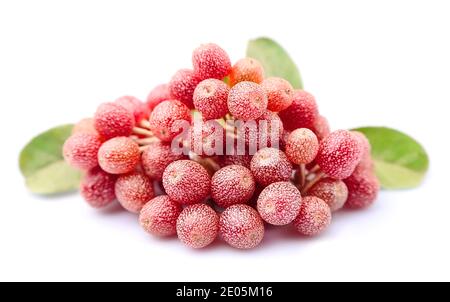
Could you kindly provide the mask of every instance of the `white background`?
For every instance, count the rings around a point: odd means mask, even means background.
[[[2,1],[0,5],[0,70],[1,134],[0,280],[82,280],[212,281],[389,280],[449,280],[450,263],[449,259],[450,201],[448,194],[449,181],[448,106],[450,99],[450,7],[446,1],[142,1]],[[175,239],[161,240],[150,237],[138,226],[135,216],[115,208],[103,211],[92,210],[77,194],[44,199],[27,192],[17,165],[19,151],[32,136],[54,125],[76,121],[93,113],[98,104],[128,94],[144,98],[154,85],[167,81],[178,68],[190,66],[191,51],[201,43],[216,42],[228,51],[234,62],[245,55],[246,40],[263,35],[276,39],[288,50],[299,66],[307,89],[317,97],[322,115],[328,117],[334,129],[370,125],[387,125],[411,134],[425,146],[431,159],[429,172],[422,186],[412,190],[382,192],[374,206],[364,211],[336,214],[329,230],[318,238],[304,239],[284,229],[269,229],[261,247],[250,251],[238,251],[220,243],[203,250],[189,250]]]

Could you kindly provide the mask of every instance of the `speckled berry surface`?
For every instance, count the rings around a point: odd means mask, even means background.
[[[331,131],[330,132],[330,127],[327,119],[321,115],[318,115],[314,122],[314,123],[311,129],[316,135],[319,141],[325,138]]]
[[[138,144],[131,139],[127,137],[115,137],[103,143],[100,148],[98,152],[98,161],[101,168],[105,171],[112,174],[120,174],[127,173],[133,171],[136,166],[140,160],[140,153]]]
[[[138,213],[142,209],[143,205],[153,198],[154,196],[153,184],[149,177],[142,173],[136,172],[119,176],[115,184],[115,194],[120,204],[127,210],[134,213]]]
[[[265,148],[258,151],[253,157],[251,161],[250,168],[254,176],[256,181],[261,184],[266,186],[272,183],[282,181],[287,181],[291,177],[292,171],[292,166],[284,152],[278,149],[272,148]]]
[[[148,119],[150,114],[150,110],[148,106],[143,102],[137,98],[132,96],[123,96],[117,99],[116,99],[114,103],[123,107],[129,111],[134,116],[135,120],[136,124],[137,123],[144,119]]]
[[[169,164],[177,160],[185,159],[186,155],[175,153],[171,148],[171,143],[156,142],[152,142],[142,153],[141,157],[141,161],[143,169],[146,175],[152,179],[158,181],[162,180],[162,176],[165,169]]]
[[[231,62],[229,57],[227,53],[220,47],[217,44],[211,43],[201,45],[194,50],[192,54],[192,64],[193,64],[195,73],[203,80],[209,78],[222,79],[230,73],[231,69]]]
[[[139,222],[145,231],[153,235],[161,237],[168,236],[176,235],[176,227],[177,219],[182,210],[181,205],[171,199],[166,195],[160,195],[147,202],[142,208],[139,215]]]
[[[227,103],[229,112],[237,119],[246,120],[257,119],[266,112],[267,108],[268,101],[267,96],[264,91],[260,85],[249,81],[245,81],[239,83],[232,87],[229,93]]]
[[[329,207],[326,202],[319,198],[314,196],[307,196],[303,198],[303,199],[298,216],[294,219],[293,224],[296,230],[301,234],[307,236],[313,236],[317,235],[321,233],[330,225],[331,221],[331,211]]]
[[[159,84],[152,89],[148,95],[146,101],[148,108],[151,110],[163,101],[172,99],[171,98],[171,96],[168,84]]]
[[[106,206],[116,199],[115,192],[115,184],[117,176],[108,173],[102,170],[98,167],[95,167],[87,172],[83,177],[80,186],[80,194],[89,205],[95,208],[101,208]]]
[[[306,128],[300,128],[293,131],[289,134],[286,146],[286,155],[290,161],[296,164],[307,164],[313,161],[317,154],[319,147],[319,143],[317,138],[315,134],[310,130]]]
[[[215,120],[210,120],[202,122],[194,122],[189,129],[185,144],[185,146],[188,146],[189,150],[200,156],[208,156],[219,155],[223,154],[226,147],[226,134],[225,130],[222,125]]]
[[[317,104],[314,97],[309,93],[303,90],[295,90],[293,94],[293,98],[292,103],[288,108],[279,112],[279,116],[283,122],[284,126],[287,130],[294,130],[298,128],[308,128],[313,129],[315,121],[318,115],[318,109]]]
[[[264,71],[263,67],[261,63],[255,59],[251,58],[244,58],[237,61],[232,67],[229,77],[230,85],[233,86],[240,82],[244,81],[248,81],[257,83],[261,83],[264,79]]]
[[[379,181],[372,170],[360,166],[354,171],[350,177],[343,179],[348,189],[348,196],[346,204],[345,202],[345,207],[355,209],[359,209],[364,208],[369,206],[376,200],[380,187]]]
[[[265,79],[261,82],[261,86],[265,92],[268,98],[268,104],[267,109],[271,111],[278,112],[287,108],[291,105],[293,100],[294,90],[292,86],[289,82],[282,78],[276,77],[270,77]]]
[[[155,107],[151,114],[149,119],[150,127],[154,134],[161,140],[165,142],[169,142],[177,135],[182,132],[181,124],[183,121],[191,123],[191,117],[189,108],[184,104],[176,100],[167,100],[169,101],[164,101]]]
[[[332,212],[336,211],[342,208],[347,200],[348,195],[348,191],[347,187],[343,181],[330,178],[323,178],[308,190],[308,195],[315,196],[323,200],[327,203],[330,208]]]
[[[190,69],[180,69],[173,75],[169,83],[169,89],[171,97],[185,104],[190,109],[194,108],[193,101],[193,96],[195,88],[199,84],[202,79]]]
[[[254,120],[255,124],[255,127],[245,127],[245,135],[244,139],[249,148],[253,147],[255,151],[267,147],[277,147],[280,145],[280,141],[284,131],[283,123],[279,117],[276,113],[270,111],[266,111],[263,115],[258,118]]]
[[[78,169],[87,170],[93,168],[98,165],[97,154],[99,149],[102,144],[100,137],[96,133],[91,133],[77,132],[79,133],[72,134],[65,142],[63,146],[63,154],[64,158],[69,165]]]
[[[250,168],[250,165],[252,157],[253,156],[246,154],[242,155],[224,155],[219,158],[218,163],[221,167],[224,167],[230,165],[241,165],[247,168]]]
[[[215,79],[206,79],[198,84],[194,91],[193,100],[194,105],[195,109],[199,110],[202,114],[203,119],[207,120],[214,119],[218,119],[224,116],[228,111],[227,100],[228,98],[229,88],[223,81]]]
[[[107,139],[119,136],[129,136],[132,132],[132,130],[135,124],[135,120],[133,114],[129,111],[123,107],[117,104],[113,103],[103,103],[98,107],[96,112],[94,116],[94,126],[102,138]]]

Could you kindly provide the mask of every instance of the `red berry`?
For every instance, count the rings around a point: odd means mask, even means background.
[[[172,200],[166,195],[162,195],[154,198],[144,205],[140,212],[139,219],[140,224],[146,232],[156,236],[170,236],[176,234],[176,227],[177,219],[183,209],[178,203]]]
[[[150,114],[150,110],[146,104],[138,99],[132,96],[124,96],[115,100],[115,104],[119,105],[123,107],[127,110],[134,116],[135,120],[136,124],[137,123],[144,119],[148,119]]]
[[[245,155],[225,155],[220,157],[219,160],[219,164],[222,168],[223,167],[231,165],[241,165],[249,169],[252,156],[247,154],[243,154]]]
[[[293,222],[293,224],[298,232],[304,235],[309,236],[313,236],[317,235],[322,232],[328,227],[331,222],[331,211],[329,207],[326,202],[319,198],[314,196],[307,196],[303,198],[303,199],[299,214],[298,215]]]
[[[168,196],[175,201],[179,202],[180,204],[187,205],[198,203],[202,201],[210,194],[211,184],[210,176],[205,168],[198,163],[190,160],[178,160],[168,165],[163,174],[163,179],[162,179],[164,188]]]
[[[186,155],[180,154],[176,154],[172,151],[170,143],[156,142],[152,142],[143,152],[141,157],[142,165],[144,171],[146,175],[150,177],[151,179],[159,181],[162,180],[162,176],[165,169],[169,164],[177,160],[184,159]]]
[[[286,225],[290,223],[295,219],[299,212],[302,201],[301,195],[298,189],[290,182],[277,182],[269,185],[261,192],[257,201],[257,209],[263,220],[274,225]]]
[[[294,90],[292,86],[289,82],[284,79],[276,77],[270,77],[262,81],[261,86],[265,92],[268,98],[268,104],[267,109],[271,111],[278,112],[287,108],[292,104],[293,98]]]
[[[105,206],[109,204],[116,199],[114,187],[115,188],[116,176],[103,171],[99,167],[95,167],[87,172],[84,176],[81,182],[80,187],[80,192],[82,196],[88,203],[90,205],[95,208],[100,208]]]
[[[350,176],[361,159],[362,153],[362,147],[359,140],[350,132],[346,130],[338,130],[329,134],[326,138],[321,141],[318,153],[316,158],[316,162],[327,175],[336,179],[343,179]]]
[[[98,108],[95,114],[94,119],[94,126],[102,138],[108,139],[119,136],[129,136],[132,132],[135,122],[134,116],[128,110],[121,106],[117,104],[113,103],[102,103]]]
[[[348,190],[346,184],[341,180],[337,180],[330,178],[323,178],[318,182],[308,191],[308,195],[315,196],[323,200],[327,203],[330,208],[332,212],[336,211],[343,207],[347,199],[348,195]]]
[[[227,85],[223,81],[215,79],[206,79],[198,84],[194,91],[193,99],[194,107],[201,112],[204,120],[218,119],[224,116],[228,111],[227,101],[228,97],[229,89]]]
[[[229,206],[220,216],[219,225],[219,230],[222,237],[230,246],[241,249],[248,249],[256,247],[262,240],[264,235],[264,223],[257,211],[248,205],[240,204]]]
[[[306,128],[300,128],[291,132],[288,138],[286,146],[286,155],[290,161],[296,164],[307,164],[313,161],[317,154],[319,147],[319,143],[317,138],[315,134],[310,130]]]
[[[217,45],[212,43],[203,44],[194,50],[192,56],[192,62],[195,71],[197,75],[199,75],[202,80],[210,78],[222,79],[230,73],[231,69],[231,64],[230,59],[227,53],[221,48]]]
[[[180,69],[174,74],[169,83],[169,89],[171,97],[185,104],[189,108],[194,108],[193,101],[193,96],[195,88],[199,84],[202,79],[197,76],[192,70],[188,69]]]
[[[98,152],[98,161],[102,169],[107,172],[113,174],[121,174],[130,172],[134,170],[140,159],[140,153],[138,144],[131,139],[127,137],[115,137],[103,143],[100,148]]]
[[[287,181],[290,179],[292,172],[292,166],[284,153],[280,150],[273,148],[265,148],[258,151],[252,158],[250,168],[257,182],[265,186],[275,182],[283,181]]]
[[[188,132],[186,144],[189,148],[189,150],[200,156],[208,156],[219,155],[223,154],[226,146],[226,134],[225,130],[222,125],[215,120],[209,120],[204,122],[194,121],[190,128]]]
[[[240,203],[246,203],[253,195],[255,188],[255,181],[250,170],[240,165],[231,165],[220,169],[213,175],[211,183],[211,196],[216,203],[218,205],[223,208]]]
[[[231,114],[237,119],[247,120],[256,119],[262,115],[266,112],[268,103],[267,96],[264,91],[260,85],[252,82],[245,81],[237,84],[230,90],[228,97],[228,108]]]
[[[287,108],[279,113],[280,118],[283,122],[284,127],[288,130],[294,130],[298,128],[313,128],[316,119],[318,115],[318,108],[315,100],[313,96],[307,92],[302,90],[295,90],[293,94],[293,100],[291,105]]]
[[[371,155],[371,147],[370,143],[367,138],[363,133],[356,131],[351,131],[351,132],[359,141],[362,148],[362,154],[360,163],[357,165],[360,165],[369,169],[373,170],[374,168],[374,164]]]
[[[247,81],[254,82],[260,84],[264,79],[264,71],[263,67],[260,62],[255,59],[251,58],[244,58],[237,61],[232,67],[229,77],[230,82],[230,86],[233,86],[240,82]]]
[[[181,127],[177,127],[177,123],[180,121],[186,121],[190,123],[191,119],[190,112],[189,108],[181,102],[174,100],[162,101],[158,106],[156,106],[151,114],[149,119],[150,127],[154,134],[161,140],[165,142],[169,142],[183,130]]]
[[[368,207],[370,205],[376,200],[380,186],[379,182],[377,178],[371,169],[366,168],[362,166],[358,166],[349,178],[343,179],[348,189],[348,196],[346,204],[345,202],[345,207],[357,209],[362,208]]]
[[[277,114],[270,111],[266,111],[263,115],[256,119],[255,120],[255,127],[245,127],[245,143],[249,146],[249,150],[258,150],[267,147],[274,147],[279,145],[282,136],[284,131],[283,124],[281,120]]]
[[[98,135],[97,134],[80,132],[71,135],[65,142],[63,146],[63,154],[64,158],[68,164],[74,167],[79,169],[86,170],[96,167],[98,165],[97,156],[98,151],[102,143]]]
[[[178,217],[176,226],[178,238],[186,245],[193,248],[202,248],[212,243],[218,235],[219,225],[219,217],[211,207],[205,204],[195,204],[186,207]]]
[[[88,133],[95,134],[99,135],[97,131],[94,126],[94,119],[92,118],[84,118],[74,125],[73,129],[72,130],[72,134],[79,133]]]
[[[145,203],[146,203],[154,197],[153,183],[147,176],[142,173],[135,172],[129,174],[121,175],[117,180],[115,186],[115,194],[120,204],[127,210],[134,213],[139,213]]]
[[[149,109],[151,110],[163,101],[172,99],[171,98],[171,96],[168,84],[160,84],[153,88],[150,92],[147,98],[146,102]]]
[[[326,137],[331,131],[330,132],[330,127],[327,119],[324,117],[320,115],[318,115],[314,122],[313,126],[311,129],[316,135],[319,141],[320,141]]]

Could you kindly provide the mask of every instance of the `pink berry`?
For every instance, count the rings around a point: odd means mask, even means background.
[[[188,69],[180,69],[174,74],[169,83],[169,89],[171,97],[185,104],[190,109],[194,108],[193,101],[193,96],[196,86],[200,83],[201,79],[192,70]]]
[[[65,142],[63,148],[63,156],[67,163],[73,167],[84,170],[88,170],[97,166],[98,164],[97,158],[97,154],[102,142],[97,134],[80,132],[71,135]]]
[[[156,106],[151,114],[149,119],[150,127],[153,132],[158,138],[164,142],[169,142],[183,130],[181,127],[177,127],[177,124],[181,121],[185,121],[190,123],[191,119],[190,112],[189,108],[181,102],[174,100],[162,101],[158,106]]]
[[[211,186],[211,182],[210,177],[206,169],[198,163],[190,160],[178,160],[168,165],[163,174],[163,185],[167,195],[172,199],[183,205],[188,205],[198,203],[202,201],[210,194]]]
[[[201,112],[204,120],[218,119],[224,116],[228,111],[227,101],[228,97],[229,89],[227,85],[223,81],[215,79],[206,79],[198,84],[194,91],[193,99],[194,107]]]
[[[172,99],[171,98],[171,96],[168,84],[160,84],[153,88],[150,92],[147,98],[146,102],[149,109],[151,110],[163,101]]]
[[[323,178],[318,182],[308,191],[308,195],[315,196],[323,200],[327,203],[330,208],[332,212],[336,211],[343,207],[343,206],[347,200],[348,194],[348,190],[346,184],[341,180],[337,180],[330,178]]]
[[[268,104],[267,109],[271,111],[278,112],[283,110],[287,108],[292,104],[293,98],[294,90],[292,86],[289,82],[284,79],[276,77],[269,77],[264,80],[261,84],[261,86],[265,92],[268,98]]]
[[[220,169],[213,175],[211,183],[211,196],[218,206],[225,208],[232,205],[240,203],[246,203],[253,195],[255,188],[255,181],[250,170],[240,165],[231,165]]]
[[[257,209],[263,220],[274,225],[286,225],[290,223],[295,219],[299,212],[302,201],[302,197],[299,190],[290,182],[276,182],[269,185],[261,192],[257,201]]]
[[[115,137],[103,143],[100,148],[98,152],[98,161],[101,168],[105,171],[112,174],[120,174],[127,173],[133,171],[139,162],[140,158],[140,152],[138,144],[131,139],[127,137]]]
[[[221,48],[217,45],[212,43],[203,44],[194,50],[192,56],[192,62],[196,74],[199,75],[202,80],[204,79],[213,78],[221,80],[230,73],[231,69],[231,64],[230,59],[227,53]]]
[[[318,115],[318,108],[315,100],[313,96],[307,92],[302,90],[295,90],[293,94],[293,100],[291,105],[287,108],[279,113],[279,115],[284,125],[287,130],[294,130],[298,128],[312,128]]]
[[[247,145],[251,148],[250,146],[255,146],[257,150],[267,147],[273,147],[279,144],[284,131],[283,124],[281,120],[277,114],[270,111],[266,111],[263,115],[256,119],[255,120],[255,128],[245,127],[245,140]]]
[[[117,99],[116,99],[114,103],[123,107],[127,110],[134,116],[135,120],[136,124],[137,123],[144,119],[148,119],[150,114],[150,110],[146,104],[138,99],[132,96],[124,96]]]
[[[234,248],[243,249],[248,249],[256,247],[262,240],[264,235],[264,223],[257,211],[248,205],[240,204],[229,206],[220,216],[219,225],[219,231],[224,241]]]
[[[161,195],[154,198],[145,204],[140,211],[139,220],[140,224],[146,232],[159,237],[175,235],[176,233],[176,227],[177,219],[183,209],[178,203],[172,200],[166,195]]]
[[[286,155],[290,161],[296,164],[307,164],[313,161],[317,154],[319,147],[319,143],[317,138],[315,134],[310,130],[306,128],[300,128],[291,132],[288,138],[286,146]]]
[[[331,133],[324,139],[320,143],[319,150],[316,158],[316,162],[327,175],[336,179],[343,179],[350,176],[361,159],[362,153],[362,147],[359,140],[349,131],[345,130],[338,130]]]
[[[226,134],[225,130],[222,125],[215,120],[209,120],[204,122],[195,122],[190,128],[188,132],[187,139],[185,144],[189,147],[189,150],[200,156],[208,156],[219,155],[223,154],[226,147]]]
[[[143,152],[141,157],[142,165],[144,171],[146,175],[150,177],[151,179],[159,181],[162,180],[162,176],[164,171],[169,164],[177,160],[184,159],[185,155],[181,154],[177,154],[173,152],[169,143],[157,142],[152,142]]]
[[[212,243],[218,235],[219,225],[219,217],[215,211],[209,206],[205,204],[195,204],[186,207],[178,217],[176,226],[178,238],[186,245],[193,248],[202,248]]]
[[[329,207],[326,202],[319,198],[314,196],[307,196],[303,198],[303,199],[298,216],[294,219],[293,224],[298,232],[303,235],[310,236],[314,236],[319,234],[327,228],[331,222],[331,211]]]
[[[330,132],[330,127],[327,119],[324,117],[320,115],[318,115],[314,122],[313,126],[311,129],[316,135],[319,141],[320,141],[326,137],[331,131]]]
[[[252,158],[250,168],[257,182],[265,186],[275,182],[283,181],[287,181],[290,179],[292,172],[292,166],[285,154],[280,150],[273,148],[263,148],[256,153]]]
[[[251,58],[244,58],[237,61],[232,67],[229,77],[230,82],[230,86],[233,86],[240,82],[247,81],[254,82],[260,84],[264,79],[264,71],[263,67],[260,62],[255,59]]]
[[[345,202],[345,207],[356,209],[364,208],[369,206],[376,200],[380,186],[379,182],[373,171],[370,169],[359,166],[355,170],[349,178],[343,179],[348,189],[348,196],[346,204]]]
[[[362,147],[362,154],[360,163],[357,165],[361,165],[368,168],[369,169],[373,170],[374,166],[374,164],[371,155],[371,147],[370,143],[367,138],[363,133],[356,131],[351,131],[352,134],[359,140]]]
[[[219,164],[222,168],[223,167],[231,165],[241,165],[249,169],[252,156],[247,154],[243,154],[245,155],[225,155],[220,157],[219,160]]]
[[[90,205],[95,208],[100,208],[105,206],[109,204],[116,199],[114,186],[115,188],[116,176],[103,171],[99,167],[95,167],[87,172],[84,176],[81,182],[80,187],[80,191],[82,196],[88,203]]]
[[[279,148],[284,151],[286,150],[286,147],[289,136],[290,134],[292,132],[285,129],[284,129],[280,139]]]
[[[139,213],[145,203],[146,203],[154,197],[153,183],[147,176],[142,173],[135,172],[129,174],[121,175],[117,180],[115,186],[115,194],[120,204],[127,210],[134,213]]]
[[[264,91],[260,85],[249,81],[245,81],[237,84],[230,90],[228,97],[228,108],[231,114],[237,119],[246,120],[257,119],[266,112],[267,108],[268,101],[267,96]]]
[[[121,106],[117,104],[113,103],[103,103],[98,107],[94,117],[94,126],[102,138],[108,139],[119,136],[129,136],[132,132],[135,122],[134,116],[128,110]]]
[[[97,131],[94,126],[94,119],[92,118],[84,118],[74,125],[73,129],[72,130],[72,134],[79,133],[79,132],[84,133],[88,133],[95,134],[99,135]]]

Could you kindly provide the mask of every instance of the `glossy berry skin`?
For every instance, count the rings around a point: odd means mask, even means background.
[[[313,236],[317,235],[321,233],[330,225],[331,221],[331,211],[326,202],[317,197],[313,196],[307,196],[303,198],[303,199],[298,216],[294,219],[293,224],[296,230],[301,234],[307,236]]]
[[[163,174],[162,182],[167,195],[173,200],[183,205],[189,205],[201,202],[210,194],[211,186],[211,180],[207,170],[203,166],[196,162],[189,160],[178,160],[168,165]]]
[[[289,134],[288,139],[286,145],[286,155],[290,161],[296,164],[307,164],[313,161],[317,154],[319,147],[319,143],[317,138],[315,134],[310,130],[306,128],[300,128],[293,131]]]
[[[247,81],[254,82],[260,84],[264,79],[264,71],[263,67],[260,62],[255,59],[251,58],[244,58],[237,61],[232,67],[229,77],[230,82],[230,86],[233,86],[240,82]]]
[[[290,182],[276,182],[269,185],[262,190],[257,201],[257,209],[263,220],[274,225],[286,225],[290,223],[295,219],[299,212],[302,201],[302,197],[299,190]]]
[[[224,241],[234,248],[243,249],[249,249],[258,246],[264,236],[264,224],[262,219],[256,210],[247,205],[241,204],[237,204],[229,207],[223,212],[221,213],[219,223],[219,232]]]
[[[199,76],[193,72],[195,71],[188,69],[180,69],[174,74],[169,83],[169,89],[171,97],[185,104],[190,109],[194,108],[193,101],[193,96],[195,88],[199,84],[202,79],[198,77]]]
[[[94,117],[94,124],[95,128],[98,132],[102,138],[107,139],[120,136],[129,136],[132,132],[133,128],[135,124],[135,120],[133,114],[129,111],[123,107],[117,104],[113,103],[103,103],[98,107]]]
[[[97,131],[94,126],[94,119],[92,118],[83,118],[85,119],[81,119],[78,123],[76,123],[72,129],[72,134],[79,133],[88,133],[95,134],[99,135]]]
[[[120,204],[127,210],[133,213],[139,213],[145,203],[146,203],[154,197],[153,183],[145,174],[137,172],[133,172],[135,173],[126,174],[119,176],[115,184],[115,194]]]
[[[223,81],[215,79],[206,79],[198,84],[194,91],[193,100],[194,106],[197,110],[201,112],[204,120],[218,119],[226,115],[228,111],[227,100],[228,98],[229,88]]]
[[[245,81],[239,83],[232,87],[229,93],[227,102],[229,111],[236,119],[240,119],[245,121],[259,118],[262,115],[266,112],[268,103],[267,96],[264,91],[260,85],[252,82]]]
[[[316,135],[319,141],[320,141],[326,137],[331,131],[330,132],[330,127],[327,119],[324,117],[320,115],[318,115],[314,122],[313,126],[311,129]]]
[[[246,203],[252,196],[255,190],[255,180],[250,170],[240,165],[231,165],[220,169],[213,175],[211,183],[211,196],[217,205],[223,208],[240,203]]]
[[[261,86],[265,92],[268,98],[268,104],[267,109],[274,112],[278,112],[283,110],[287,108],[291,105],[293,100],[294,90],[292,86],[289,82],[284,79],[276,77],[270,77],[263,80]]]
[[[84,170],[88,170],[97,166],[98,164],[97,158],[97,154],[102,142],[98,135],[94,133],[86,133],[80,132],[71,135],[65,142],[63,146],[63,155],[66,162],[73,167],[79,169]]]
[[[176,227],[177,219],[183,209],[178,203],[172,200],[166,195],[160,195],[147,202],[142,208],[139,217],[139,222],[146,232],[159,237],[171,236],[176,234]]]
[[[288,108],[279,112],[279,116],[283,122],[284,128],[291,131],[299,128],[306,128],[313,129],[315,121],[318,115],[318,108],[315,100],[313,96],[307,92],[303,90],[295,90],[293,94],[293,98],[292,103]]]
[[[380,187],[379,181],[372,170],[367,168],[368,167],[358,166],[349,178],[343,179],[348,189],[348,197],[344,207],[355,209],[365,208],[369,206],[376,200]]]
[[[127,173],[133,171],[139,162],[140,158],[140,153],[138,144],[131,139],[127,137],[115,137],[103,143],[98,152],[98,161],[101,168],[105,171],[112,174],[120,174]]]
[[[219,229],[219,217],[215,211],[209,206],[205,204],[196,204],[185,207],[178,218],[176,226],[178,238],[186,245],[192,248],[204,248],[213,242],[217,237]]]
[[[332,212],[336,211],[342,208],[347,200],[348,194],[348,190],[346,184],[341,180],[337,180],[330,178],[323,178],[312,187],[309,189],[308,194],[309,195],[315,196],[325,201],[330,208]]]
[[[169,142],[183,130],[180,126],[181,122],[185,121],[189,123],[191,122],[190,110],[186,105],[176,100],[167,100],[169,101],[164,101],[155,107],[151,114],[149,119],[150,127],[153,132],[161,141],[165,142]]]
[[[213,78],[221,80],[230,73],[231,69],[231,62],[229,57],[227,53],[221,48],[217,45],[212,43],[203,44],[194,50],[192,56],[192,63],[194,67],[194,71],[202,80],[210,78]]]
[[[258,151],[253,157],[251,161],[250,168],[254,177],[257,182],[265,186],[275,182],[284,181],[288,181],[291,176],[292,172],[292,166],[285,154],[280,150],[273,148],[265,148]]]
[[[352,173],[361,159],[362,155],[362,147],[359,140],[349,131],[345,130],[338,130],[329,134],[326,138],[321,141],[318,153],[316,158],[316,162],[327,175],[335,179],[343,179],[349,177]]]
[[[99,167],[95,167],[87,172],[83,177],[80,186],[80,191],[81,195],[85,200],[88,204],[94,208],[101,208],[106,206],[116,199],[115,192],[115,188],[116,176],[103,171]]]
[[[150,91],[150,92],[147,97],[146,102],[149,109],[151,110],[163,101],[172,99],[170,92],[168,84],[161,84],[156,86]]]
[[[186,156],[182,154],[177,154],[172,151],[170,143],[156,142],[152,142],[143,152],[141,156],[141,161],[143,169],[146,175],[152,179],[157,181],[161,181],[163,173],[166,167],[171,163],[177,160],[184,159]]]
[[[139,123],[140,121],[144,119],[148,119],[150,114],[150,110],[146,104],[140,100],[135,97],[131,96],[124,96],[117,99],[116,99],[114,103],[123,107],[129,111],[133,115],[135,119],[135,123]]]
[[[281,120],[277,114],[270,111],[266,111],[263,115],[258,118],[254,120],[256,125],[257,126],[253,128],[249,127],[245,127],[245,143],[249,146],[249,150],[258,150],[267,147],[274,147],[279,146],[280,141],[282,137],[284,131],[283,124]]]

